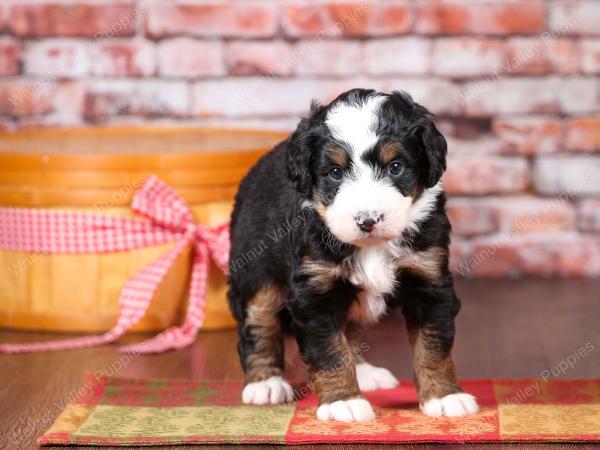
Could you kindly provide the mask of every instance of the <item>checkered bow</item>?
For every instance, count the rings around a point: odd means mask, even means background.
[[[185,201],[157,177],[151,175],[136,193],[132,203],[132,210],[150,220],[107,216],[90,212],[38,210],[21,208],[0,208],[0,249],[40,253],[100,253],[124,251],[177,241],[171,249],[133,275],[122,288],[119,301],[120,309],[116,325],[109,331],[101,335],[38,343],[0,344],[0,353],[14,353],[74,349],[106,344],[117,340],[136,324],[145,314],[157,288],[175,260],[190,244],[194,248],[187,314],[183,325],[170,327],[151,339],[137,344],[121,347],[121,351],[144,353],[162,352],[174,348],[182,348],[193,342],[205,316],[207,283],[210,258],[223,270],[227,270],[229,247],[229,229],[228,224],[210,228],[194,223],[191,211]]]

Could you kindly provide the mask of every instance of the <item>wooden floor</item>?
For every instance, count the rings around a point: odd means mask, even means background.
[[[463,308],[458,319],[458,334],[454,354],[459,373],[462,378],[507,377],[539,377],[543,371],[555,368],[570,355],[590,342],[595,349],[558,377],[566,378],[600,377],[600,280],[564,280],[484,281],[458,282],[457,290],[463,301]],[[0,449],[36,448],[35,439],[46,430],[64,406],[64,399],[82,384],[83,373],[99,371],[133,377],[239,379],[242,375],[237,359],[235,334],[231,331],[202,333],[193,347],[158,355],[138,357],[124,367],[119,367],[120,354],[111,346],[75,351],[7,356],[0,356]],[[369,348],[366,356],[372,363],[389,368],[401,379],[411,378],[409,349],[401,316],[393,315],[373,329],[366,338]],[[0,342],[32,341],[57,336],[4,331],[0,331]],[[305,373],[291,344],[287,358],[289,378],[300,378]],[[497,448],[571,448],[566,445],[504,445]],[[138,334],[123,340],[129,342],[141,339]],[[407,446],[404,448],[426,448],[422,446]],[[585,444],[578,449],[593,447]],[[357,446],[366,449],[376,446]],[[490,448],[474,445],[469,447]],[[441,449],[450,446],[435,446]]]

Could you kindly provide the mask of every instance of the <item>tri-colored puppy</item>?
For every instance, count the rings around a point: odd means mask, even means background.
[[[322,420],[365,421],[374,419],[374,411],[360,391],[394,387],[399,381],[386,369],[372,366],[359,354],[357,335],[363,327],[376,323],[390,308],[402,307],[414,353],[414,373],[422,411],[429,416],[457,416],[477,413],[477,401],[459,387],[450,355],[455,332],[454,319],[460,307],[448,267],[449,223],[445,210],[445,197],[439,180],[446,167],[447,143],[432,121],[429,112],[404,92],[385,94],[370,90],[357,89],[344,93],[327,106],[313,105],[309,117],[301,120],[294,134],[262,158],[241,183],[232,217],[229,301],[238,323],[240,359],[245,372],[244,403],[274,404],[292,400],[292,387],[283,379],[283,335],[291,333],[296,339],[320,403],[316,416]]]

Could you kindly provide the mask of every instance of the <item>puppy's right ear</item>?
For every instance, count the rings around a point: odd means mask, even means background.
[[[309,116],[301,120],[296,129],[290,138],[288,148],[288,171],[290,178],[296,186],[296,188],[304,197],[309,198],[311,193],[313,182],[312,167],[319,137],[318,128],[318,117],[324,108],[313,101],[311,107]]]

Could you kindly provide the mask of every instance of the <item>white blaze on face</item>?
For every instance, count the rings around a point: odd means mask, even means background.
[[[380,107],[385,99],[382,95],[369,97],[365,102],[360,104],[348,103],[338,103],[327,113],[326,124],[333,136],[337,139],[344,142],[350,146],[354,156],[359,156],[377,143],[378,137],[376,133],[376,129]]]
[[[365,164],[361,164],[359,170],[355,170],[358,179],[349,178],[343,181],[332,204],[327,207],[325,213],[325,220],[332,233],[342,241],[352,243],[368,237],[372,240],[391,239],[399,235],[407,224],[408,216],[407,212],[412,202],[412,198],[403,196],[398,189],[385,180],[375,180],[373,170]],[[384,217],[368,236],[357,227],[356,216],[361,211],[375,212]]]
[[[351,151],[352,164],[350,176],[345,176],[332,203],[325,210],[325,220],[332,233],[343,242],[357,243],[391,239],[399,235],[407,225],[412,198],[403,196],[388,178],[378,179],[375,168],[364,162],[362,156],[376,145],[378,138],[376,130],[380,105],[385,100],[385,96],[373,96],[361,104],[339,103],[327,115],[326,123],[334,138],[345,143]],[[368,212],[383,215],[382,219],[368,237],[356,224],[356,216],[361,212]]]

